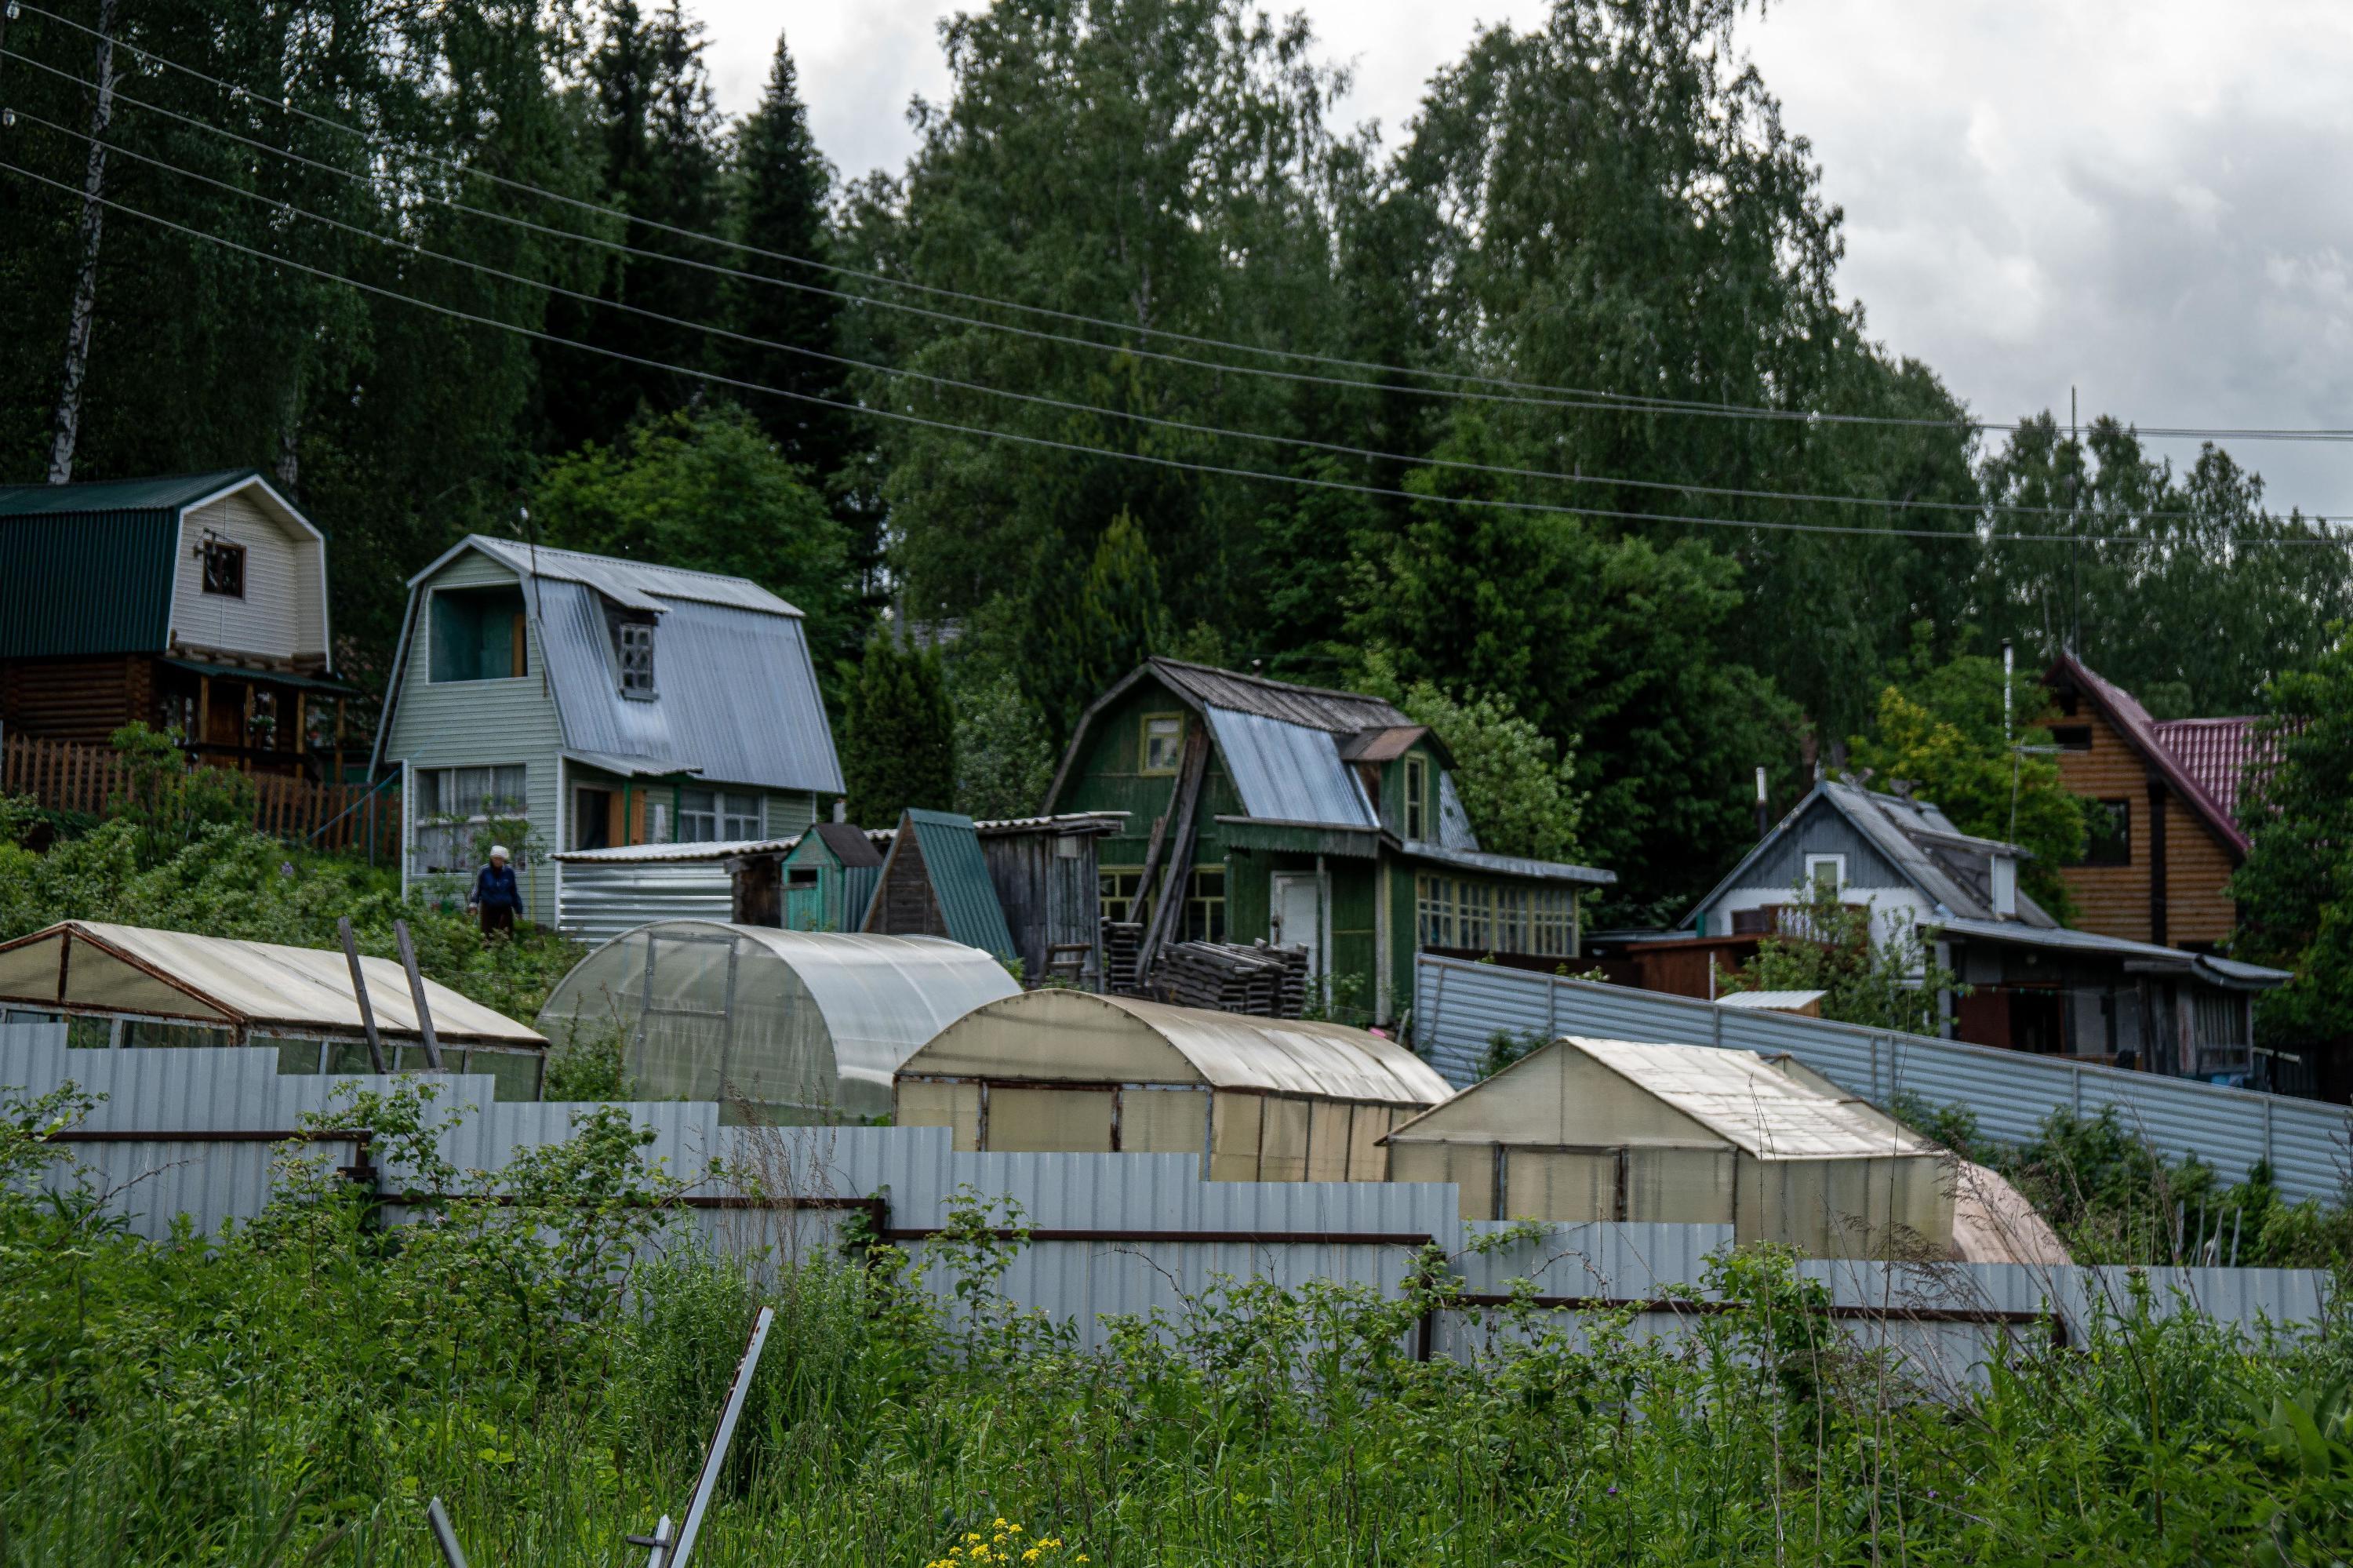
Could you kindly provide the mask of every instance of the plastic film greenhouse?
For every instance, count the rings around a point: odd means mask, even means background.
[[[1388,1162],[1379,1140],[1396,1125],[1452,1092],[1433,1071],[1398,1044],[1363,1031],[1322,1022],[1266,1019],[1063,990],[1044,990],[989,1003],[950,1025],[900,1069],[896,1105],[900,1125],[949,1126],[960,1150],[1192,1153],[1206,1157],[1209,1179],[1226,1181],[1379,1181]]]
[[[1944,1255],[1952,1243],[1952,1201],[1944,1156],[1892,1118],[1790,1059],[1703,1046],[1638,1044],[1568,1037],[1553,1043],[1388,1136],[1390,1180],[1457,1183],[1464,1218],[1732,1224],[1738,1242],[1779,1241],[1812,1256]]]
[[[543,1031],[556,1043],[617,1040],[636,1096],[721,1101],[723,1118],[780,1124],[874,1120],[891,1111],[892,1073],[906,1057],[950,1022],[976,1006],[1018,991],[1008,972],[988,955],[942,938],[812,932],[695,921],[672,921],[629,931],[591,952],[556,988],[539,1016]]]

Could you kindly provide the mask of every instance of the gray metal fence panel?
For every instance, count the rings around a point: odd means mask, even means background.
[[[1859,1095],[1884,1104],[1901,1093],[1971,1111],[1984,1135],[2012,1143],[2031,1139],[2053,1110],[2092,1116],[2108,1108],[2172,1160],[2195,1156],[2234,1181],[2259,1160],[2268,1160],[2281,1191],[2292,1200],[2337,1197],[2346,1187],[2353,1148],[2353,1118],[2343,1107],[1974,1044],[1787,1015],[1722,1009],[1705,1001],[1426,955],[1418,961],[1416,1033],[1434,1065],[1460,1086],[1497,1031],[1549,1037],[1568,1033],[1644,1042],[1710,1044],[1788,1054]]]

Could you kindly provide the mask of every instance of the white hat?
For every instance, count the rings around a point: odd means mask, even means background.
[[[493,844],[490,851],[491,857],[494,860],[501,860],[509,858],[509,852],[506,846],[500,844]]]

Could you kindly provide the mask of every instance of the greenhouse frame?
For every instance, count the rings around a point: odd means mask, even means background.
[[[1452,1092],[1439,1075],[1404,1047],[1377,1034],[1330,1023],[1240,1015],[1063,989],[1024,992],[976,1008],[909,1058],[896,1076],[895,1110],[900,1126],[948,1126],[960,1150],[1191,1153],[1202,1157],[1207,1179],[1220,1181],[1380,1181],[1388,1161],[1380,1141],[1392,1128]]]
[[[286,1074],[363,1074],[374,1071],[347,958],[343,952],[94,922],[67,921],[0,945],[0,1022],[65,1020],[69,1046],[97,1048],[216,1046],[275,1047]],[[435,981],[422,981],[444,1068],[491,1076],[500,1100],[538,1098],[547,1043],[540,1033]],[[406,971],[393,959],[364,956],[360,962],[375,1028],[392,1065],[411,1071],[427,1065]]]
[[[1465,1219],[1732,1224],[1737,1242],[1783,1242],[1813,1257],[1946,1256],[1953,1238],[1953,1202],[1947,1156],[1891,1118],[1790,1058],[1733,1049],[1562,1037],[1388,1135],[1390,1181],[1455,1182]]]
[[[770,927],[682,920],[654,923],[625,933],[592,951],[554,988],[539,1016],[551,1039],[580,1043],[616,1041],[637,1097],[720,1101],[723,1120],[780,1125],[875,1121],[891,1111],[892,1074],[902,1062],[947,1024],[975,1007],[1018,991],[1006,968],[987,953],[939,938],[786,930]]]

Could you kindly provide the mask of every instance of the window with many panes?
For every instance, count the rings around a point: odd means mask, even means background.
[[[1139,919],[1140,894],[1143,868],[1139,866],[1101,866],[1098,873],[1103,917],[1114,922],[1125,923]]]
[[[763,799],[758,793],[689,787],[679,791],[676,842],[746,842],[764,837]]]
[[[1183,734],[1182,715],[1147,715],[1142,718],[1139,772],[1148,775],[1175,773],[1178,767]]]
[[[1183,940],[1221,942],[1227,940],[1226,869],[1221,865],[1194,868],[1188,880]]]
[[[527,828],[526,766],[518,764],[443,768],[416,768],[411,772],[415,793],[411,853],[414,874],[475,870],[487,855],[486,835],[494,831],[508,835],[514,864],[520,865],[528,851],[520,841]]]
[[[1573,954],[1576,928],[1574,892],[1568,888],[1520,886],[1445,875],[1421,874],[1416,877],[1419,940],[1422,948],[1566,958]]]
[[[655,625],[646,621],[622,621],[616,630],[620,668],[620,690],[624,696],[649,700],[656,694],[654,655]]]
[[[1428,839],[1428,771],[1426,759],[1417,755],[1405,758],[1403,768],[1404,792],[1403,835],[1408,841],[1419,842]]]

